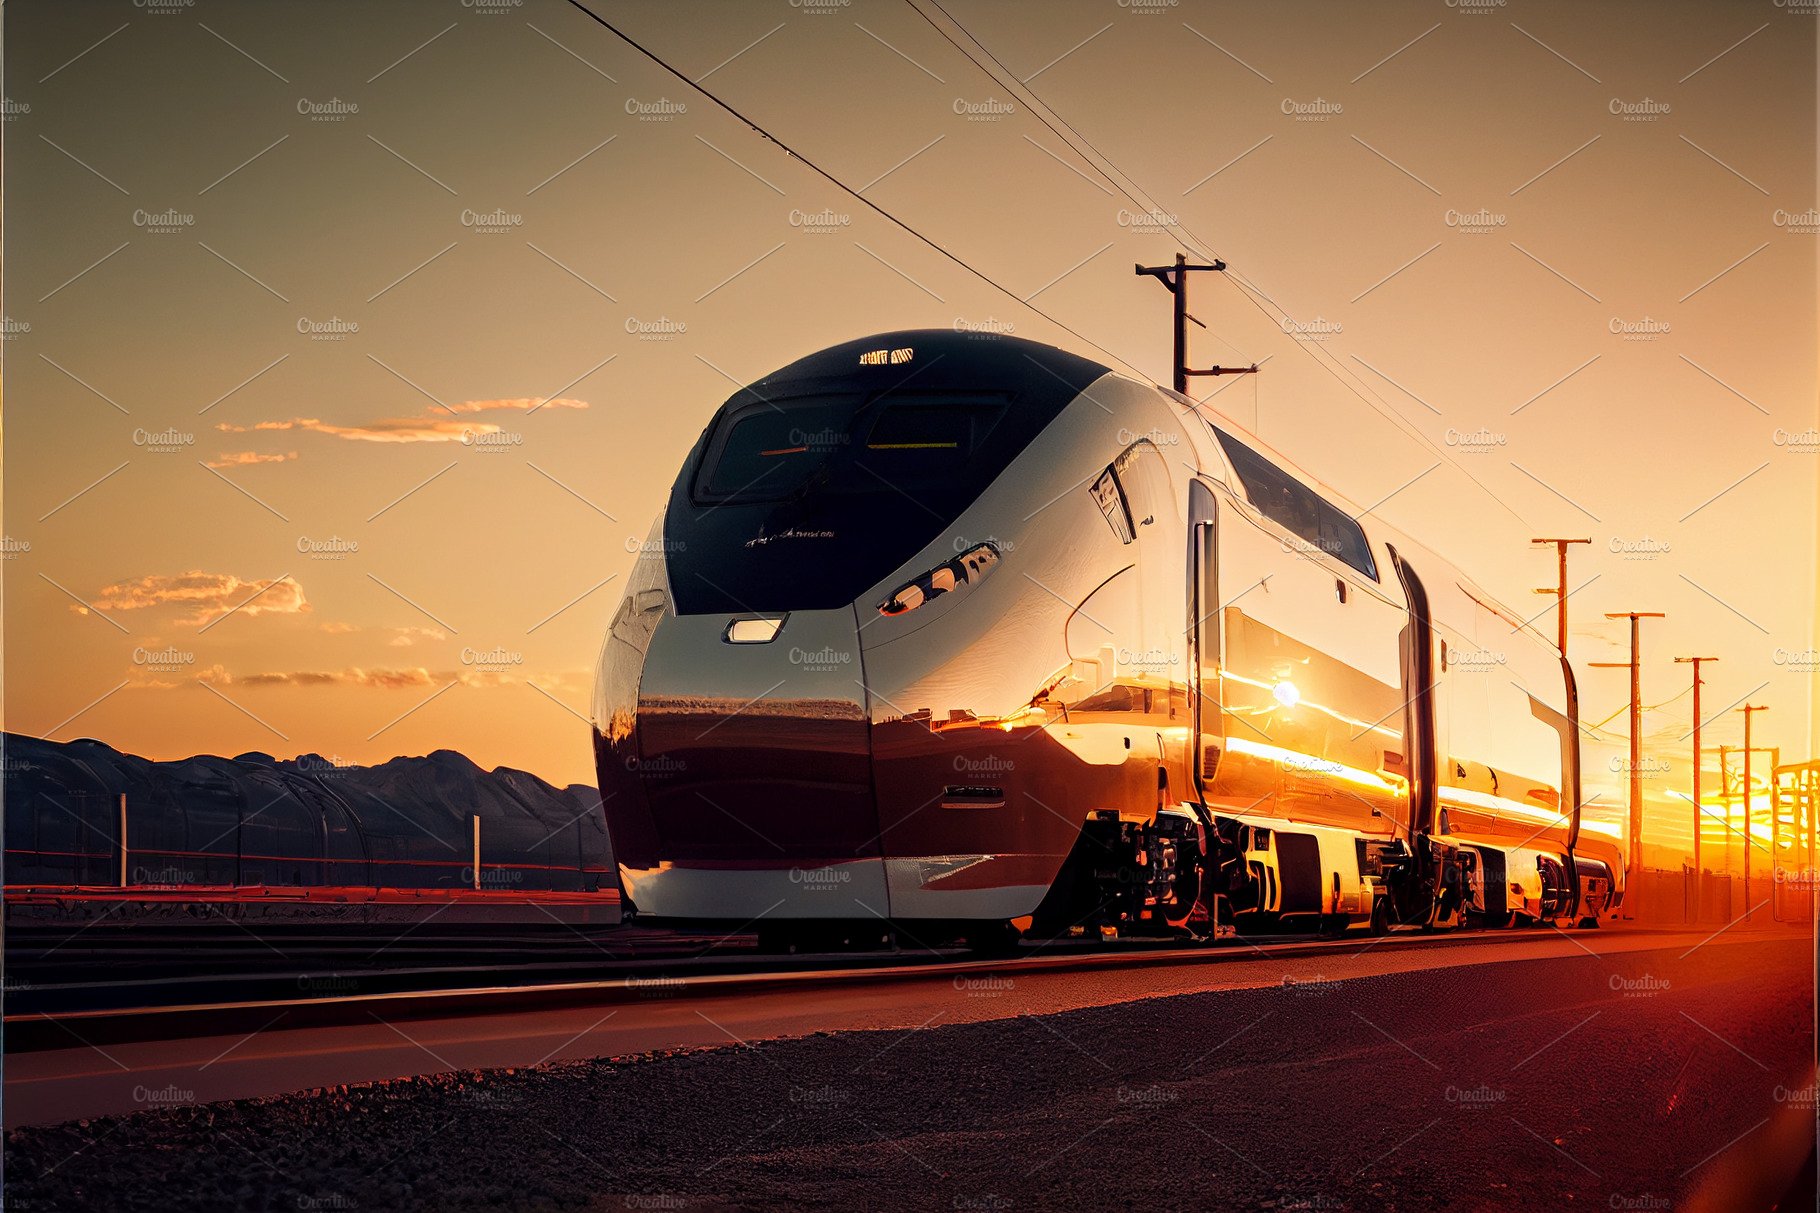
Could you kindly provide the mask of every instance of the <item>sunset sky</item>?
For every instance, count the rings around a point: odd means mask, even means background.
[[[6,9],[6,729],[65,740],[86,735],[147,756],[313,751],[361,762],[447,747],[563,782],[593,782],[586,716],[592,662],[640,541],[692,440],[732,389],[812,350],[876,330],[985,324],[1104,358],[1018,301],[1022,297],[1154,379],[1168,380],[1167,296],[1131,265],[1167,261],[1190,228],[1292,318],[1288,325],[1232,281],[1196,280],[1196,360],[1264,364],[1260,375],[1195,385],[1320,479],[1446,554],[1509,603],[1541,614],[1555,564],[1530,536],[1590,537],[1573,555],[1573,653],[1591,720],[1625,704],[1626,674],[1583,664],[1625,659],[1626,628],[1602,612],[1646,609],[1644,694],[1651,745],[1685,748],[1687,654],[1709,655],[1708,710],[1764,702],[1756,735],[1791,759],[1815,753],[1817,536],[1815,7],[1788,3],[1243,5],[1091,0],[1029,8],[956,0],[946,10],[1163,212],[1147,217],[907,3],[599,4],[603,15],[837,176],[1009,289],[999,294],[833,187],[565,4],[544,0],[258,6],[197,4],[12,4]],[[1708,742],[1739,742],[1740,717],[1726,712]]]

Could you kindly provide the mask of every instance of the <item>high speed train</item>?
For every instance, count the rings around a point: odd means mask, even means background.
[[[1538,924],[1594,926],[1622,900],[1618,841],[1581,830],[1577,695],[1571,668],[1545,639],[1419,541],[1349,507],[1233,423],[1184,397],[1057,348],[1007,336],[921,329],[866,337],[808,355],[732,394],[692,448],[645,543],[602,650],[592,710],[599,783],[626,906],[641,921],[712,923],[780,939],[881,939],[996,947],[1023,938],[1179,935]]]

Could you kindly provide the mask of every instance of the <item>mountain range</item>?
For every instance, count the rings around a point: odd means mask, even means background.
[[[8,884],[110,884],[119,881],[120,797],[126,796],[129,883],[156,885],[377,885],[391,887],[457,887],[473,883],[473,818],[479,818],[481,886],[585,890],[612,885],[610,847],[596,789],[581,783],[559,788],[530,773],[507,767],[484,770],[463,754],[445,749],[362,767],[307,753],[288,760],[257,752],[153,762],[91,739],[60,742],[0,733],[0,768],[3,772]]]

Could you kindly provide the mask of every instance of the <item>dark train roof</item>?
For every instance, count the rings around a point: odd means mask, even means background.
[[[678,614],[766,610],[812,610],[844,606],[944,532],[1033,439],[1109,368],[1052,346],[998,334],[925,329],[891,332],[853,340],[805,356],[737,391],[715,413],[674,482],[664,524],[672,602]]]
[[[757,380],[743,391],[768,396],[787,386],[789,392],[832,390],[849,383],[887,386],[893,379],[878,383],[878,374],[890,375],[893,370],[918,389],[933,390],[976,387],[985,380],[1015,393],[1030,385],[1065,386],[1071,396],[1111,370],[1105,365],[1046,344],[1002,334],[966,332],[953,329],[910,329],[865,336],[809,354]],[[884,362],[861,364],[861,355],[885,351]],[[891,353],[902,350],[913,351],[907,361],[892,362]]]

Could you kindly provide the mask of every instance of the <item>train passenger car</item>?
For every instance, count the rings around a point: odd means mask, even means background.
[[[1257,931],[1597,922],[1622,896],[1616,843],[1580,831],[1577,703],[1571,670],[1547,642],[1420,543],[1345,507],[1232,423],[1178,395],[1059,349],[1010,337],[931,330],[888,333],[815,352],[733,394],[684,461],[602,648],[593,712],[599,782],[628,910],[643,918],[934,943],[961,937],[981,947],[1029,936]]]

